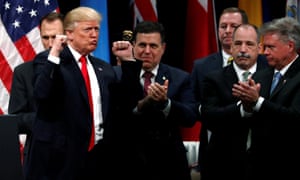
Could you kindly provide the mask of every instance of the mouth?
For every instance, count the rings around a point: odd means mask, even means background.
[[[91,45],[97,45],[97,41],[93,41],[92,40]]]

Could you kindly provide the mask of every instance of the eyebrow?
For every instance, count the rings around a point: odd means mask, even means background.
[[[42,38],[47,40],[51,38],[53,39],[57,36],[53,35],[53,36],[44,35],[43,37],[42,35]]]

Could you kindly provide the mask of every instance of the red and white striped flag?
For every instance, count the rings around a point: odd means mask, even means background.
[[[156,21],[158,20],[157,11],[156,0],[133,0],[131,3],[133,7],[133,19],[134,17],[133,23],[133,27],[135,27],[137,23],[144,21]]]
[[[14,68],[21,63],[32,60],[36,54],[44,49],[41,41],[39,27],[39,22],[42,17],[46,14],[53,11],[58,11],[58,4],[56,0],[42,0],[44,1],[36,0],[0,0],[1,4],[0,17],[1,17],[0,22],[0,114],[5,114],[7,113],[10,94],[13,72]]]

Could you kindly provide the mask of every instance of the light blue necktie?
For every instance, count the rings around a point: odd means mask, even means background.
[[[278,84],[279,81],[281,77],[282,76],[280,72],[279,71],[275,73],[273,77],[272,85],[271,86],[270,93],[271,95],[273,91]]]
[[[248,79],[251,74],[251,72],[247,71],[246,71],[242,73],[242,81],[244,82],[248,81]]]

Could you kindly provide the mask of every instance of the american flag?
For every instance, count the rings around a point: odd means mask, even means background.
[[[147,20],[148,21],[156,21],[158,20],[157,11],[157,5],[156,7],[157,1],[155,0],[132,0],[131,3],[133,6],[133,15],[134,21],[133,27],[135,27],[137,23]]]
[[[56,0],[0,0],[1,4],[0,13],[1,20],[0,18],[0,114],[6,114],[8,109],[8,105],[10,94],[12,77],[14,67],[24,62],[32,60],[36,54],[43,50],[44,50],[40,37],[39,24],[41,17],[50,12],[55,11],[59,11],[58,4]]]

